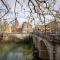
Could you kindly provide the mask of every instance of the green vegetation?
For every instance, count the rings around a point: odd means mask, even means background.
[[[15,46],[16,45],[12,43],[8,44],[10,43],[0,43],[0,53],[5,53]]]

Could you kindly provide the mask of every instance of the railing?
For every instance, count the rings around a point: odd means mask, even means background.
[[[48,32],[50,33],[45,32],[47,33],[38,31],[33,31],[32,34],[36,35],[45,39],[51,42],[60,43],[60,34],[52,33]],[[3,36],[2,32],[0,35],[0,40],[2,40]],[[15,34],[17,33],[13,33],[11,34]],[[17,34],[19,34],[18,32]],[[23,34],[25,34],[24,32]],[[31,34],[30,32],[29,34]],[[9,34],[10,34],[10,33],[9,32]]]
[[[50,34],[48,35],[50,39],[49,39],[51,42],[60,43],[60,35],[58,34]]]
[[[53,33],[47,32],[49,33],[45,32],[47,33],[43,32],[36,31],[32,33],[34,34],[47,40],[51,42],[60,43],[60,34]]]

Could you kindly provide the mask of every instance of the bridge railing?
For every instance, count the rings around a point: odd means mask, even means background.
[[[47,40],[51,42],[60,43],[60,34],[53,33],[47,32],[46,33],[44,32],[43,32],[36,31],[32,33],[34,34]]]
[[[60,35],[56,34],[50,34],[48,35],[50,39],[49,39],[51,42],[60,43]]]

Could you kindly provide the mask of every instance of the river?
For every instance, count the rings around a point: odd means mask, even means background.
[[[0,43],[0,60],[32,60],[33,56],[33,50],[32,45],[28,43],[29,44],[25,43]]]

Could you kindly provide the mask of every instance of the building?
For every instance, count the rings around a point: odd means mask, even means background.
[[[35,28],[36,31],[46,32],[59,33],[60,31],[60,20],[56,19],[58,20],[54,20],[50,22],[46,25],[36,25]]]
[[[4,21],[2,29],[4,33],[5,31],[6,33],[11,32],[11,26],[9,25],[7,21]]]
[[[12,25],[12,32],[17,32],[17,31],[19,27],[19,23],[16,17],[15,20]]]
[[[22,27],[22,32],[25,33],[31,33],[33,31],[32,26],[31,24],[27,22],[23,22]]]
[[[49,28],[45,26],[48,26],[46,25],[36,25],[35,27],[35,31],[46,32],[44,31],[48,32],[49,30]]]
[[[46,27],[50,29],[50,32],[56,33],[60,32],[60,20],[56,19],[58,20],[54,20],[49,23],[48,23]]]
[[[17,28],[17,32],[22,33],[22,25],[19,25],[18,30]]]
[[[3,32],[3,26],[2,26],[3,24],[3,20],[0,20],[0,33]]]

